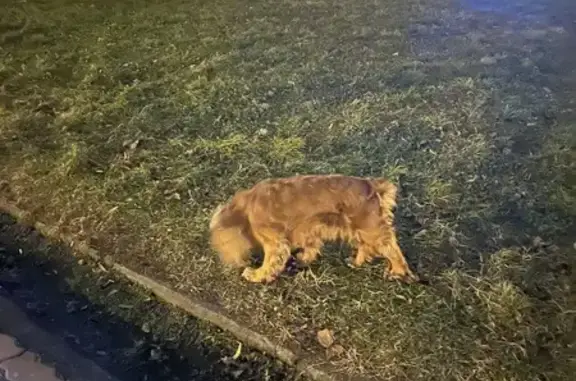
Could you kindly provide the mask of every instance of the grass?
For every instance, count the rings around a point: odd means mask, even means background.
[[[0,18],[0,161],[0,178],[8,181],[2,192],[41,219],[84,240],[137,270],[167,282],[174,288],[218,305],[232,315],[286,345],[324,357],[315,336],[318,329],[331,328],[345,353],[326,361],[334,369],[349,376],[389,380],[568,380],[575,368],[574,355],[574,236],[576,229],[576,127],[574,115],[574,30],[569,17],[576,9],[569,1],[518,1],[485,13],[473,8],[473,0],[455,4],[447,0],[270,2],[266,1],[135,1],[127,2],[48,0],[9,5]],[[433,285],[408,287],[384,282],[378,264],[353,271],[345,267],[341,247],[335,246],[312,269],[266,287],[245,284],[237,274],[224,271],[207,246],[207,223],[212,208],[240,188],[270,176],[328,172],[388,176],[401,184],[402,196],[397,216],[401,243],[414,266],[431,279]]]

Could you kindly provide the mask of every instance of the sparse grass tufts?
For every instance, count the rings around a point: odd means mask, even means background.
[[[575,9],[572,1],[511,1],[501,9],[477,10],[472,2],[402,0],[282,2],[259,0],[248,2],[166,0],[122,2],[51,0],[10,4],[0,15],[0,149],[2,193],[52,226],[86,240],[121,263],[165,281],[178,290],[219,305],[222,310],[285,345],[301,349],[354,379],[361,376],[381,380],[570,380],[574,370],[574,232],[576,228],[576,141],[573,61],[573,24],[561,24]],[[213,207],[240,189],[270,176],[336,172],[353,175],[388,176],[400,184],[401,192],[397,218],[400,241],[409,258],[432,285],[405,287],[383,281],[381,263],[353,271],[343,264],[345,248],[330,244],[321,260],[310,269],[266,287],[249,285],[222,267],[208,247],[206,227]],[[329,327],[344,350],[329,359],[316,341],[316,331]]]

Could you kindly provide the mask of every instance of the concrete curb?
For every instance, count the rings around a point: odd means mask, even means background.
[[[196,318],[210,323],[231,334],[246,345],[276,358],[286,364],[294,368],[301,374],[314,381],[343,381],[340,377],[328,373],[311,364],[307,360],[290,350],[273,342],[268,338],[242,325],[200,301],[194,300],[172,290],[166,286],[152,279],[137,273],[115,262],[108,256],[102,256],[99,252],[82,242],[78,242],[71,237],[62,235],[55,229],[51,228],[47,225],[37,221],[33,221],[30,214],[3,198],[0,198],[0,210],[12,216],[22,224],[32,226],[47,238],[63,242],[71,247],[73,251],[81,255],[86,256],[99,263],[103,263],[132,282],[151,292],[161,300],[185,311]]]

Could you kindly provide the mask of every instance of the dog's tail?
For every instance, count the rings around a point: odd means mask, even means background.
[[[394,210],[397,204],[396,200],[397,198],[397,193],[398,189],[396,185],[393,184],[386,179],[382,178],[376,178],[371,181],[374,188],[379,197],[381,209],[383,214],[385,214],[388,218],[392,219]]]
[[[210,245],[216,250],[219,255],[220,259],[224,264],[236,267],[243,267],[247,264],[251,250],[255,245],[255,241],[252,235],[248,219],[244,212],[236,205],[233,201],[225,205],[219,205],[214,212],[209,225],[210,233]]]

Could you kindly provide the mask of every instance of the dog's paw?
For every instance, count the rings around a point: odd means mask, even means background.
[[[345,259],[346,266],[352,269],[358,269],[362,266],[358,264],[357,263],[355,259],[355,258],[352,257]]]
[[[397,281],[408,284],[411,284],[420,282],[420,281],[419,277],[411,272],[393,273],[395,272],[387,272],[385,275],[386,279],[390,280],[391,281]]]
[[[255,275],[255,270],[251,268],[245,268],[242,273],[242,277],[246,280],[250,282],[255,282],[257,281]]]
[[[250,268],[245,268],[242,273],[242,277],[246,280],[253,283],[269,283],[273,282],[276,278],[276,277],[271,275],[265,276],[267,275],[262,275],[262,273],[256,269]]]

